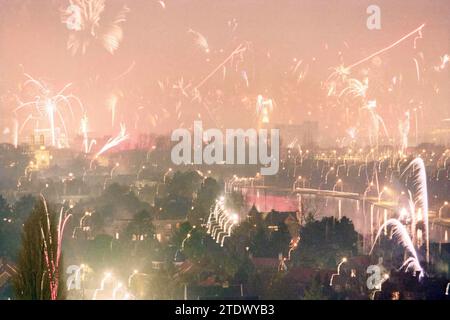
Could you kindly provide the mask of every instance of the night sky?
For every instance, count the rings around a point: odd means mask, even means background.
[[[327,99],[323,84],[336,66],[351,64],[389,45],[422,24],[426,24],[414,50],[413,36],[387,52],[353,69],[350,76],[360,80],[368,74],[370,95],[378,101],[378,110],[392,134],[396,134],[398,118],[407,110],[422,105],[422,129],[442,125],[442,119],[450,118],[449,90],[449,67],[439,72],[432,69],[441,63],[440,57],[449,53],[450,2],[446,0],[374,1],[354,0],[348,1],[322,0],[272,1],[236,0],[218,1],[168,0],[163,3],[152,0],[107,0],[99,22],[105,29],[124,6],[129,8],[125,21],[119,24],[123,31],[123,39],[114,54],[107,52],[98,39],[91,39],[85,53],[71,54],[66,45],[70,32],[61,21],[61,13],[69,4],[69,0],[0,0],[0,125],[2,129],[1,141],[10,141],[13,119],[23,122],[27,112],[12,114],[19,101],[25,102],[34,99],[35,94],[25,83],[25,73],[43,82],[54,91],[59,91],[68,83],[73,83],[66,92],[77,96],[82,102],[89,118],[89,130],[95,134],[112,134],[117,132],[122,121],[132,133],[166,133],[177,127],[191,127],[194,119],[202,119],[207,126],[228,127],[255,127],[255,104],[258,93],[273,99],[275,104],[270,122],[299,124],[305,120],[318,121],[322,129],[333,127],[336,135],[343,135],[350,124],[364,126],[364,118],[355,106],[351,106],[350,121],[342,116],[345,108]],[[368,30],[366,26],[366,9],[372,3],[381,7],[381,30]],[[67,110],[62,112],[72,137],[79,133],[81,111],[75,109],[73,117]],[[191,90],[225,60],[240,43],[246,46],[245,52],[229,61],[203,83],[196,93]],[[394,76],[402,77],[402,86],[389,96],[386,92]],[[195,43],[197,31],[208,41],[208,53]],[[116,98],[116,115],[114,124],[111,119],[111,96]],[[292,70],[302,60],[296,72],[305,72],[301,81]],[[34,128],[31,124],[23,127],[23,135]],[[186,96],[178,89],[180,82],[187,92]],[[417,80],[416,62],[422,78]]]

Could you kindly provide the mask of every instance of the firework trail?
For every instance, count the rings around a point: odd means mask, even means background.
[[[68,214],[68,211],[64,212],[63,206],[60,211],[57,227],[57,239],[53,239],[51,231],[53,228],[46,200],[42,194],[40,194],[45,210],[45,225],[41,224],[40,229],[43,243],[44,255],[50,287],[51,299],[55,301],[58,297],[58,290],[60,277],[59,275],[61,252],[62,254],[62,244],[63,236],[66,224],[73,214]]]
[[[209,45],[206,38],[200,33],[189,28],[188,33],[193,35],[195,44],[205,53],[208,54],[210,51]]]
[[[331,69],[334,70],[326,80],[325,82],[325,86],[327,90],[327,96],[332,96],[336,94],[337,90],[338,83],[345,82],[350,73],[351,72],[342,65],[339,66]]]
[[[374,144],[378,149],[379,143],[379,139],[380,123],[382,126],[385,134],[388,138],[388,133],[384,121],[380,115],[376,112],[376,100],[369,100],[367,104],[363,109],[367,109],[369,112],[369,114],[371,126],[369,130],[369,137],[370,143],[373,147]]]
[[[258,95],[257,97],[256,108],[256,112],[258,116],[260,116],[262,124],[263,123],[269,123],[269,115],[273,110],[273,103],[272,99],[267,99],[262,96],[263,95]]]
[[[347,129],[347,133],[352,141],[353,140],[356,138],[357,133],[357,129],[355,127],[351,127]]]
[[[352,64],[347,66],[343,65],[333,68],[333,71],[324,83],[327,89],[327,95],[330,96],[334,95],[336,92],[338,83],[345,81],[350,74],[351,70],[355,67],[377,56],[382,54],[398,45],[415,34],[419,34],[419,37],[421,37],[421,32],[425,25],[423,24],[412,31],[399,39],[390,45],[373,53],[366,57]],[[414,48],[415,46],[416,38],[414,40]]]
[[[126,128],[124,124],[119,125],[121,128],[119,133],[116,137],[112,138],[110,138],[104,146],[95,154],[94,159],[92,159],[90,167],[92,168],[92,164],[94,160],[107,151],[117,146],[129,138],[129,134],[126,133]]]
[[[339,93],[339,97],[342,97],[344,95],[350,95],[354,97],[358,97],[365,98],[368,88],[368,78],[365,78],[362,82],[356,79],[352,78],[348,80],[348,86],[342,90],[340,94]]]
[[[415,206],[413,199],[412,194],[410,190],[408,190],[408,197],[406,203],[407,207],[402,209],[399,216],[398,220],[401,221],[405,221],[406,223],[411,222],[411,231],[413,243],[415,240],[415,236],[414,238],[415,233],[414,231],[416,227],[416,223]]]
[[[406,112],[405,113],[405,117],[403,121],[399,121],[399,130],[401,138],[401,153],[402,155],[406,154],[406,151],[408,147],[408,137],[410,129],[410,112],[408,111]]]
[[[129,134],[126,133],[126,128],[124,124],[121,124],[120,126],[121,128],[120,133],[114,138],[109,139],[108,141],[95,156],[96,157],[100,156],[102,154],[108,150],[118,145],[129,138]]]
[[[427,184],[425,164],[421,158],[416,158],[410,162],[403,172],[400,177],[401,179],[411,169],[413,185],[414,190],[412,192],[412,199],[414,207],[414,211],[410,213],[415,216],[415,221],[419,221],[423,220],[425,234],[426,250],[426,259],[429,263],[429,236],[428,197]],[[413,226],[414,238],[416,234],[415,226]]]
[[[371,249],[369,254],[371,254],[376,244],[384,229],[391,226],[391,238],[395,238],[400,245],[407,251],[410,257],[404,261],[402,265],[399,269],[403,269],[407,272],[412,270],[413,272],[420,271],[420,277],[424,276],[424,272],[420,264],[417,253],[415,249],[412,241],[405,226],[401,222],[396,219],[389,219],[380,227],[378,231]]]
[[[205,83],[219,71],[223,69],[228,62],[232,61],[235,56],[240,55],[242,59],[242,55],[247,49],[246,45],[240,44],[218,65],[209,73],[204,77],[194,86],[190,83],[186,84],[185,85],[182,77],[172,88],[178,89],[185,98],[190,98],[190,102],[198,102],[204,109],[207,113],[208,117],[213,121],[216,126],[218,126],[217,122],[211,111],[206,99],[203,99],[201,94],[200,89]],[[176,115],[179,119],[181,116],[181,110],[179,110],[181,103],[180,100],[177,105]],[[158,83],[163,92],[166,87],[160,80]],[[246,79],[244,75],[244,79],[248,85],[248,78]],[[199,112],[197,117],[201,118],[201,114]],[[184,125],[183,121],[180,126]]]
[[[249,81],[247,73],[244,69],[241,73],[243,79],[245,83],[247,88],[249,87]]]
[[[126,16],[130,9],[125,6],[119,11],[111,21],[101,24],[100,22],[105,20],[103,15],[105,10],[106,0],[69,0],[70,6],[61,13],[61,20],[71,32],[67,41],[67,48],[73,56],[79,52],[84,55],[88,47],[92,41],[98,40],[109,53],[113,54],[118,48],[123,38],[123,32],[121,24],[126,21]]]
[[[449,62],[450,60],[450,56],[447,54],[443,55],[445,56],[440,57],[441,63],[439,66],[435,66],[434,69],[439,72],[443,70]]]
[[[174,89],[175,89],[179,90],[182,95],[186,97],[189,97],[188,90],[191,85],[190,83],[185,85],[184,83],[184,79],[182,76],[181,78],[177,80],[177,82],[171,87]]]
[[[107,106],[111,113],[111,126],[114,127],[116,118],[117,108],[118,98],[116,94],[111,94],[113,95],[110,95],[106,102]]]
[[[295,66],[294,64],[291,68],[291,73],[296,79],[297,84],[303,79],[304,79],[309,69],[309,65],[307,64],[303,69],[299,68],[303,65],[303,60],[300,60],[294,59]]]
[[[162,9],[166,9],[166,5],[165,2],[160,0],[159,2],[158,0],[158,2],[162,8]]]
[[[237,55],[241,54],[247,50],[246,46],[244,44],[240,44],[239,46],[234,49],[228,57],[214,69],[205,77],[194,87],[194,90],[198,90],[201,86],[202,87],[205,82],[210,78],[227,63],[231,60]]]
[[[88,132],[88,118],[86,114],[82,117],[81,122],[81,131],[83,138],[83,144],[82,142],[83,149],[85,154],[90,153],[91,150],[93,145],[96,144],[96,140],[92,139],[93,140],[89,141]]]
[[[294,61],[295,62],[297,63],[292,67],[292,74],[295,75],[300,66],[303,62],[303,60],[298,60],[298,62],[295,58]]]
[[[136,63],[134,60],[130,65],[124,72],[112,79],[112,81],[116,81],[122,78],[131,72],[134,68],[136,64]]]
[[[19,129],[19,123],[17,119],[14,119],[13,121],[14,125],[13,138],[13,144],[16,149],[17,149],[18,145]]]
[[[416,58],[413,58],[414,64],[415,62],[416,74],[417,80],[419,83],[421,78],[420,75],[420,71],[419,64]]]
[[[374,57],[379,55],[393,48],[398,45],[405,40],[417,33],[421,34],[422,29],[426,26],[423,23],[422,25],[415,29],[392,44],[368,56],[344,68],[347,72],[351,70],[353,68],[369,60]]]

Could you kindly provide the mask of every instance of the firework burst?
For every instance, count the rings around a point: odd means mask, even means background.
[[[70,4],[66,10],[62,11],[61,16],[61,20],[67,27],[70,31],[69,37],[67,41],[67,48],[73,56],[78,53],[85,54],[88,47],[94,41],[99,41],[106,50],[112,54],[117,50],[123,38],[123,30],[121,25],[126,21],[126,16],[129,11],[128,7],[124,6],[113,18],[105,22],[104,15],[106,4],[106,0],[70,0]]]
[[[63,109],[67,109],[73,117],[74,116],[73,107],[73,101],[84,113],[84,108],[79,98],[78,98],[72,94],[65,94],[66,90],[71,86],[71,83],[67,84],[59,91],[55,93],[43,82],[35,79],[26,74],[24,75],[29,79],[24,83],[23,87],[32,86],[34,90],[34,100],[23,102],[18,98],[19,106],[15,108],[13,112],[17,117],[20,110],[30,110],[17,133],[19,135],[30,120],[35,120],[36,128],[37,130],[39,127],[39,123],[44,121],[48,123],[51,134],[52,146],[57,146],[56,135],[56,124],[59,122],[62,126],[67,137],[68,133],[65,120],[63,114]]]
[[[414,223],[412,225],[413,240],[415,240],[419,237],[416,236],[417,232],[416,228],[417,222],[423,222],[425,237],[426,255],[427,263],[429,260],[429,224],[428,199],[427,182],[425,164],[421,158],[416,158],[410,162],[401,175],[402,178],[409,172],[412,176],[413,185],[410,198],[411,210],[410,214],[413,218]]]
[[[376,236],[372,247],[370,253],[371,254],[376,244],[378,239],[381,235],[384,229],[391,226],[391,238],[395,239],[405,250],[410,256],[405,260],[399,270],[405,270],[405,272],[412,271],[417,272],[415,271],[420,271],[420,277],[424,276],[424,272],[420,264],[418,256],[413,243],[410,237],[406,228],[399,220],[395,219],[389,219],[380,227]]]

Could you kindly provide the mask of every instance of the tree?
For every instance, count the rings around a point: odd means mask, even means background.
[[[64,299],[65,295],[65,287],[63,279],[64,272],[62,268],[62,255],[60,255],[60,239],[56,227],[55,221],[56,216],[53,212],[48,210],[46,203],[43,201],[38,201],[29,217],[26,221],[23,228],[22,239],[17,268],[19,272],[14,276],[13,281],[16,297],[25,300],[45,300]]]
[[[26,220],[32,211],[35,205],[36,201],[36,199],[31,195],[24,195],[26,196],[22,196],[19,200],[14,203],[12,210],[14,214],[14,218],[22,223]]]
[[[254,235],[251,240],[251,243],[250,250],[255,256],[260,257],[268,257],[272,256],[270,251],[270,244],[269,235],[266,227],[262,222],[256,224],[256,229]]]
[[[11,209],[9,205],[5,199],[0,194],[0,256],[6,256],[10,258],[12,257],[17,249],[17,240],[18,230],[16,222],[12,219],[11,214]]]
[[[19,250],[21,229],[21,225],[18,221],[7,219],[9,220],[4,221],[0,218],[0,257],[4,256],[10,259],[15,260],[17,256]]]
[[[98,197],[90,199],[86,202],[80,203],[74,208],[75,216],[82,217],[86,211],[96,212],[91,217],[92,226],[98,233],[108,226],[107,222],[118,218],[123,219],[131,219],[136,213],[144,211],[151,212],[151,208],[148,203],[140,201],[138,197],[132,192],[130,192],[129,187],[113,183]]]
[[[128,240],[132,240],[133,236],[139,238],[142,236],[147,239],[153,239],[155,232],[155,228],[152,222],[153,217],[147,210],[142,210],[134,215],[133,220],[129,222],[125,229],[125,235]]]
[[[299,298],[297,293],[295,284],[291,281],[286,273],[282,273],[278,272],[273,275],[268,284],[264,293],[264,299],[285,300],[293,300]]]
[[[240,212],[244,206],[245,202],[242,193],[238,192],[233,192],[227,196],[226,199],[226,207],[236,212]]]
[[[272,253],[272,255],[276,255],[279,253],[287,254],[287,253],[289,249],[289,243],[292,239],[287,226],[284,222],[281,222],[277,224],[278,230],[271,233],[270,246]]]
[[[15,261],[19,252],[21,235],[22,225],[32,210],[34,205],[35,199],[30,195],[28,196],[24,196],[14,204],[12,208],[8,205],[4,199],[0,195],[0,256],[5,256]]]
[[[354,228],[353,224],[348,218],[343,217],[340,221],[333,217],[326,217],[319,221],[315,220],[309,220],[300,230],[300,234],[301,240],[298,248],[293,255],[295,264],[305,266],[317,268],[327,268],[334,269],[338,260],[345,256],[350,256],[357,253],[357,241],[358,235]]]
[[[11,209],[9,205],[6,200],[6,198],[5,200],[1,194],[0,196],[0,218],[1,220],[5,219],[9,219],[11,214]]]
[[[328,298],[325,293],[323,285],[321,283],[320,279],[316,276],[311,282],[309,286],[304,292],[303,300],[328,300]]]
[[[174,230],[171,237],[171,243],[176,247],[181,248],[182,242],[190,231],[193,231],[193,226],[188,222],[184,222],[179,225],[179,227]]]
[[[197,197],[193,203],[193,210],[189,213],[188,218],[193,225],[197,225],[203,221],[207,218],[213,205],[218,196],[220,191],[220,187],[216,180],[210,177],[206,178],[198,191]]]
[[[179,197],[182,198],[192,199],[193,196],[197,191],[202,181],[202,177],[195,171],[191,171],[183,172],[177,171],[173,176],[168,183],[167,190],[168,195],[170,199],[175,199]]]

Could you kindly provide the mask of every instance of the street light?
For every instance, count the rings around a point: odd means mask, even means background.
[[[191,235],[189,232],[183,241],[182,240],[181,251],[185,250],[184,249],[184,246],[186,241],[191,237]]]
[[[340,164],[342,165],[338,165],[336,173],[336,177],[339,177],[339,173],[342,167],[344,167],[345,169],[346,164]]]
[[[112,277],[112,273],[110,272],[105,272],[104,275],[104,277],[101,282],[101,287],[103,290],[104,286],[104,283],[109,279]]]
[[[84,220],[92,215],[92,212],[88,211],[85,211],[84,215],[80,218],[79,227],[74,227],[74,232],[73,230],[72,238],[75,238],[76,232],[77,229],[82,231],[86,231],[89,229],[85,229],[84,224]]]
[[[227,226],[230,222],[233,224],[237,223],[239,219],[239,217],[235,212],[234,214],[228,215],[225,222],[222,226],[222,231],[220,231],[217,235],[216,243],[220,243],[220,236],[223,234],[227,234]],[[229,234],[229,231],[228,232]]]
[[[303,176],[298,176],[298,178],[294,181],[293,188],[292,188],[294,192],[297,188],[300,188],[298,187],[297,187],[297,183],[303,182],[302,183],[302,187],[305,188],[305,186],[306,178],[301,177]]]
[[[298,244],[300,240],[300,236],[299,236],[295,239],[293,239],[289,250],[288,253],[288,259],[290,262],[291,258],[291,252],[295,250],[298,246]]]
[[[139,273],[138,270],[134,269],[136,270],[133,270],[133,272],[128,278],[128,288],[132,288],[131,287],[132,278]]]
[[[189,231],[186,236],[182,242],[181,247],[181,251],[185,250],[184,249],[185,243],[190,237],[191,239],[191,233],[196,227],[197,226],[193,226]]]
[[[116,169],[121,165],[117,162],[113,168],[112,169],[110,173],[110,177],[111,179],[113,178],[113,174]]]
[[[334,171],[334,167],[331,167],[327,173],[325,177],[325,184],[327,184],[328,180],[328,175],[332,172]]]
[[[328,285],[332,286],[333,282],[334,276],[338,275],[339,277],[340,273],[340,269],[342,264],[347,262],[347,258],[345,256],[338,265],[337,268],[337,273],[332,274],[330,281],[330,284]]]
[[[218,230],[223,228],[223,224],[225,219],[228,218],[228,214],[229,215],[227,211],[224,212],[222,211],[221,210],[219,214],[220,216],[218,220],[218,223],[213,227],[212,232],[212,238],[215,239],[216,235]],[[217,223],[217,218],[216,221]]]
[[[165,185],[166,181],[166,176],[170,173],[172,172],[172,168],[169,168],[166,172],[163,177],[163,182]]]
[[[386,223],[387,219],[387,208],[383,209],[384,228],[384,235],[387,235],[387,227]],[[382,196],[385,191],[387,193],[390,192],[389,187],[388,189],[385,185],[380,193],[378,197],[378,203],[381,203]],[[380,209],[376,209],[378,210]],[[380,211],[376,211],[378,212]]]
[[[139,175],[140,175],[142,171],[146,169],[146,167],[144,164],[139,170],[136,177],[136,180],[139,180]]]
[[[445,201],[443,205],[439,208],[438,214],[438,218],[441,219],[442,214],[442,210],[449,205],[449,202],[447,201]]]
[[[342,193],[343,189],[343,186],[341,178],[340,180],[339,178],[333,187],[333,190],[331,191],[336,192],[336,188],[339,184],[341,186],[340,190]]]
[[[87,211],[83,214],[85,215],[80,219],[80,228],[83,228],[83,223],[85,218],[89,217],[93,214],[91,213],[93,212]]]
[[[380,193],[378,197],[378,202],[381,202],[381,199],[384,192],[389,193],[389,191],[390,191],[388,187],[384,186],[382,191]]]
[[[123,288],[123,285],[120,281],[117,286],[113,289],[112,298],[114,300],[116,300],[117,292]]]
[[[234,214],[233,217],[233,222],[230,226],[227,234],[223,237],[220,245],[223,247],[225,239],[229,237],[231,237],[232,229],[232,228],[238,224],[239,220],[239,216],[236,214]]]

